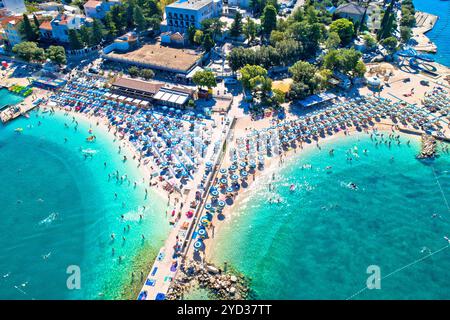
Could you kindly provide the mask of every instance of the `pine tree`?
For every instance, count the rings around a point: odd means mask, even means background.
[[[23,13],[23,19],[22,23],[20,27],[20,31],[25,37],[28,41],[37,41],[38,37],[38,31],[39,29],[32,25],[27,15]]]
[[[238,11],[237,11],[230,29],[230,35],[233,37],[239,37],[242,33],[243,24],[242,21],[242,14]]]
[[[138,31],[143,31],[147,29],[147,22],[144,16],[143,11],[139,6],[134,7],[134,11],[133,15],[135,24]]]
[[[73,50],[82,49],[83,47],[83,43],[80,35],[78,31],[74,29],[69,29],[68,38],[69,36],[69,44],[71,49]]]
[[[94,45],[98,45],[103,39],[104,27],[99,19],[94,19],[93,23],[92,32],[92,42]]]

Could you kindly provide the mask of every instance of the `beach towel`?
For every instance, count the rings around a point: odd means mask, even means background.
[[[165,294],[163,293],[158,293],[156,296],[155,300],[165,300]]]
[[[154,269],[152,271],[151,276],[155,276],[156,272],[157,274],[158,267],[154,267]]]
[[[156,280],[152,279],[147,279],[145,285],[150,286],[155,286]]]

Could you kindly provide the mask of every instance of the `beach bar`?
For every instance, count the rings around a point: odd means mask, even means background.
[[[302,100],[298,101],[298,104],[304,107],[310,107],[326,102],[334,100],[336,97],[336,95],[332,93],[328,93],[324,92],[325,93],[321,93],[314,95],[312,95]]]

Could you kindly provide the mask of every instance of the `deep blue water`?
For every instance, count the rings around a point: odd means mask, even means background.
[[[438,21],[434,27],[431,31],[427,33],[427,37],[438,46],[438,50],[435,56],[437,62],[450,67],[450,1],[434,0],[414,0],[414,3],[416,10],[422,11],[439,16]]]

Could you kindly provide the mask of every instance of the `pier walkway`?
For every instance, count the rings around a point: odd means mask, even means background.
[[[204,204],[204,200],[207,195],[209,187],[217,169],[220,165],[222,151],[234,122],[234,118],[225,120],[219,134],[217,129],[216,136],[211,137],[215,140],[219,142],[217,149],[213,146],[209,149],[205,159],[208,159],[198,167],[197,171],[191,184],[191,188],[180,201],[186,204],[183,208],[180,219],[174,224],[173,228],[165,242],[164,246],[160,250],[144,283],[138,298],[142,300],[160,300],[164,299],[172,281],[175,277],[177,273],[185,252],[191,243],[192,235]],[[201,173],[205,172],[207,160],[213,162],[213,170],[205,183],[205,187],[200,201],[195,208],[193,217],[189,218],[185,213],[189,211],[191,202],[195,200],[197,189],[203,177]],[[183,242],[181,253],[175,256],[174,246],[181,241]]]

